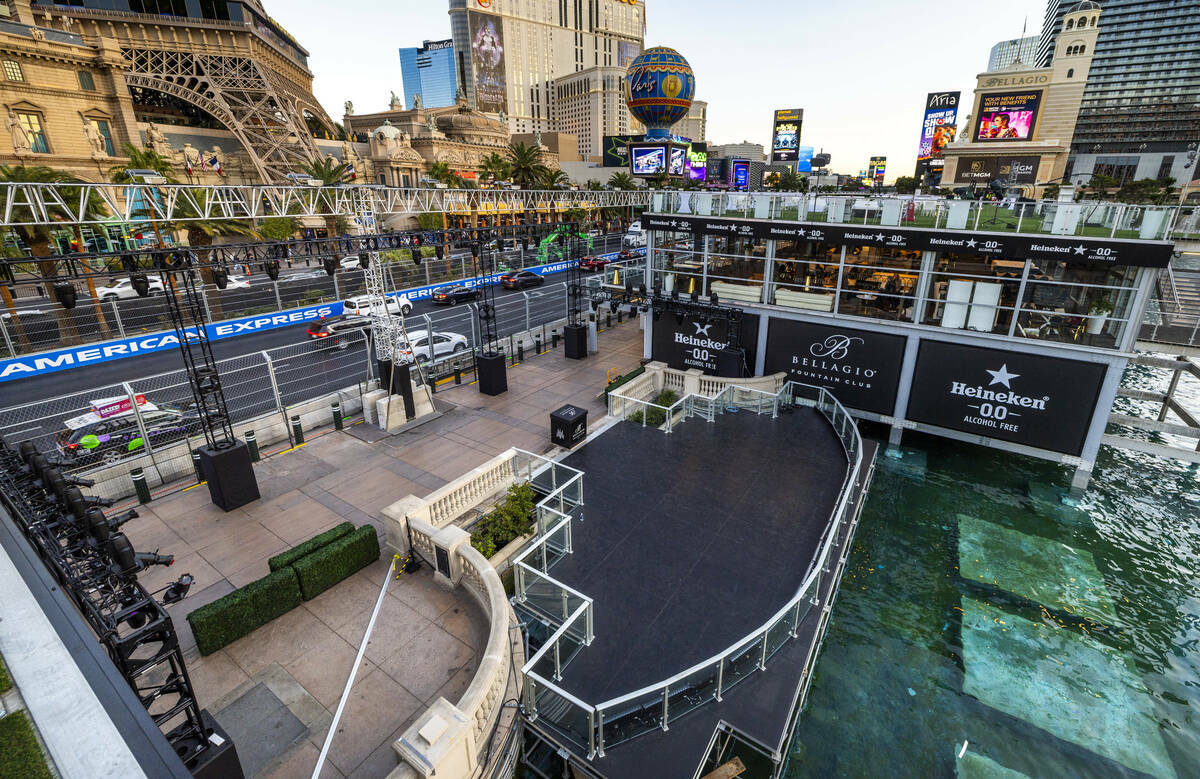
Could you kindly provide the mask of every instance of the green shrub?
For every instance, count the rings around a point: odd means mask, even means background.
[[[274,572],[188,614],[187,619],[191,627],[201,654],[207,656],[299,605],[301,601],[301,593],[295,570],[291,566]]]
[[[303,600],[309,600],[378,559],[381,553],[375,528],[366,524],[353,532],[297,560],[291,567],[295,572]]]
[[[533,516],[535,492],[528,484],[519,484],[510,487],[504,500],[491,512],[475,523],[471,529],[471,545],[488,559],[513,540],[531,531],[534,520]]]
[[[4,693],[13,688],[13,683],[6,667],[0,658],[0,694]]]
[[[0,718],[0,779],[51,779],[52,775],[49,770],[31,722],[26,712],[18,711]]]
[[[658,427],[666,422],[667,411],[661,408],[647,407],[645,415],[645,422],[647,426]],[[650,402],[663,407],[669,408],[676,400],[676,392],[665,388],[657,394]],[[643,412],[640,408],[628,417],[629,421],[641,424],[643,420]]]
[[[606,394],[611,392],[633,379],[645,373],[645,366],[640,366],[629,373],[617,377],[606,386]]]
[[[301,558],[354,531],[354,525],[348,521],[339,524],[331,529],[326,531],[282,552],[268,560],[270,571],[276,571],[291,565]]]

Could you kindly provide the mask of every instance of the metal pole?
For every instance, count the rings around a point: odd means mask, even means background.
[[[16,357],[16,352],[14,346],[9,335],[7,327],[5,326],[2,318],[0,318],[0,333],[2,333],[4,342],[7,350],[10,355]]]
[[[277,310],[281,310],[283,307],[280,294],[278,281],[273,281],[272,285],[277,306]]]
[[[126,337],[126,333],[124,327],[122,317],[121,319],[119,308],[115,300],[110,302],[110,306],[112,307],[119,332],[122,338]]]
[[[530,299],[528,293],[522,292],[522,296],[524,297],[525,315],[525,330],[527,331],[532,330],[530,310]]]
[[[272,391],[277,407],[286,430],[289,430],[289,422],[286,411],[279,392],[277,380],[273,365],[273,360],[266,350],[260,352],[265,362]]]
[[[129,398],[141,440],[146,452],[150,454],[152,462],[157,466],[153,456],[153,448],[145,426],[144,420],[138,407],[136,393],[128,382],[123,382],[122,386]]]

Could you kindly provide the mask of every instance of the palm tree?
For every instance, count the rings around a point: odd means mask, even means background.
[[[332,155],[324,158],[313,159],[301,166],[301,171],[311,178],[320,181],[321,186],[336,186],[352,181],[354,175],[350,170],[348,164],[337,161]],[[329,237],[337,235],[337,229],[336,216],[325,216],[326,232]]]
[[[116,165],[109,169],[109,179],[114,183],[123,184],[138,183],[128,174],[127,170],[152,170],[165,177],[168,183],[177,183],[174,174],[174,165],[168,158],[152,150],[142,150],[130,143],[124,143],[121,149],[122,155],[129,158],[129,163]]]
[[[518,142],[508,144],[507,155],[511,179],[519,188],[526,189],[531,188],[538,183],[547,167],[543,162],[541,149],[539,147]]]
[[[16,166],[0,165],[0,181],[39,183],[85,183],[68,172],[44,166]],[[45,225],[30,225],[15,228],[36,258],[50,255],[51,229]],[[60,307],[55,309],[61,341],[68,342],[78,339],[78,333],[73,319],[67,310]],[[17,331],[19,341],[28,344],[7,285],[0,285],[0,297],[9,311],[11,320]],[[105,335],[110,331],[96,292],[94,278],[88,272],[86,282],[100,329]],[[82,218],[89,220],[103,219],[108,213],[101,198],[93,193],[88,198]],[[56,263],[44,261],[38,263],[48,293],[51,287],[50,279],[56,274]],[[31,208],[15,204],[11,218],[15,221],[36,221]],[[73,217],[58,207],[50,206],[45,215],[52,219],[66,221]],[[64,188],[62,192],[66,203],[75,203],[81,199],[78,188]],[[81,249],[84,244],[81,227],[75,224],[76,239]],[[0,196],[0,207],[6,207],[4,196]],[[83,263],[86,271],[92,270],[87,263]]]
[[[510,170],[508,162],[496,152],[492,152],[480,162],[480,172],[490,183],[495,184],[497,181],[507,179],[509,176]]]
[[[781,172],[769,174],[768,180],[771,187],[777,191],[797,191],[801,189],[801,179],[796,172],[789,168]]]
[[[629,173],[625,172],[615,172],[609,178],[607,184],[611,189],[626,191],[637,189],[637,183]]]
[[[454,185],[453,179],[457,178],[456,174],[452,171],[448,163],[442,162],[435,162],[431,164],[427,173],[428,177],[440,183],[453,187]]]
[[[567,174],[560,169],[554,168],[545,168],[538,176],[538,182],[540,187],[548,190],[559,189],[565,189],[570,186],[570,179]]]
[[[603,189],[603,185],[598,181],[593,179],[589,179],[586,183],[586,191],[600,191]]]
[[[650,178],[650,183],[654,188],[661,189],[665,189],[670,183],[671,179],[669,174],[664,169]]]

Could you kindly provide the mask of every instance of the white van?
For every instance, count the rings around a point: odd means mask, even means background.
[[[370,312],[370,301],[366,295],[348,298],[344,302],[344,314],[351,315],[368,316]],[[387,300],[387,313],[409,316],[414,306],[405,295],[388,295]]]

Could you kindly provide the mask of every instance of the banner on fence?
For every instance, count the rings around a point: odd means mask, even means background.
[[[175,348],[180,344],[174,332],[161,332],[21,356],[0,361],[0,383]],[[333,301],[328,303],[260,315],[222,321],[206,325],[207,337],[212,341],[256,333],[343,314],[344,301]],[[389,296],[405,295],[410,301],[429,300],[433,290],[452,284],[474,287],[497,283],[503,271],[484,276],[391,292]],[[570,260],[528,268],[541,275],[549,275],[565,271],[570,265]],[[599,256],[610,260],[618,257],[618,252]],[[188,330],[189,337],[197,337],[193,328]],[[644,248],[632,252],[637,255],[644,255]]]

